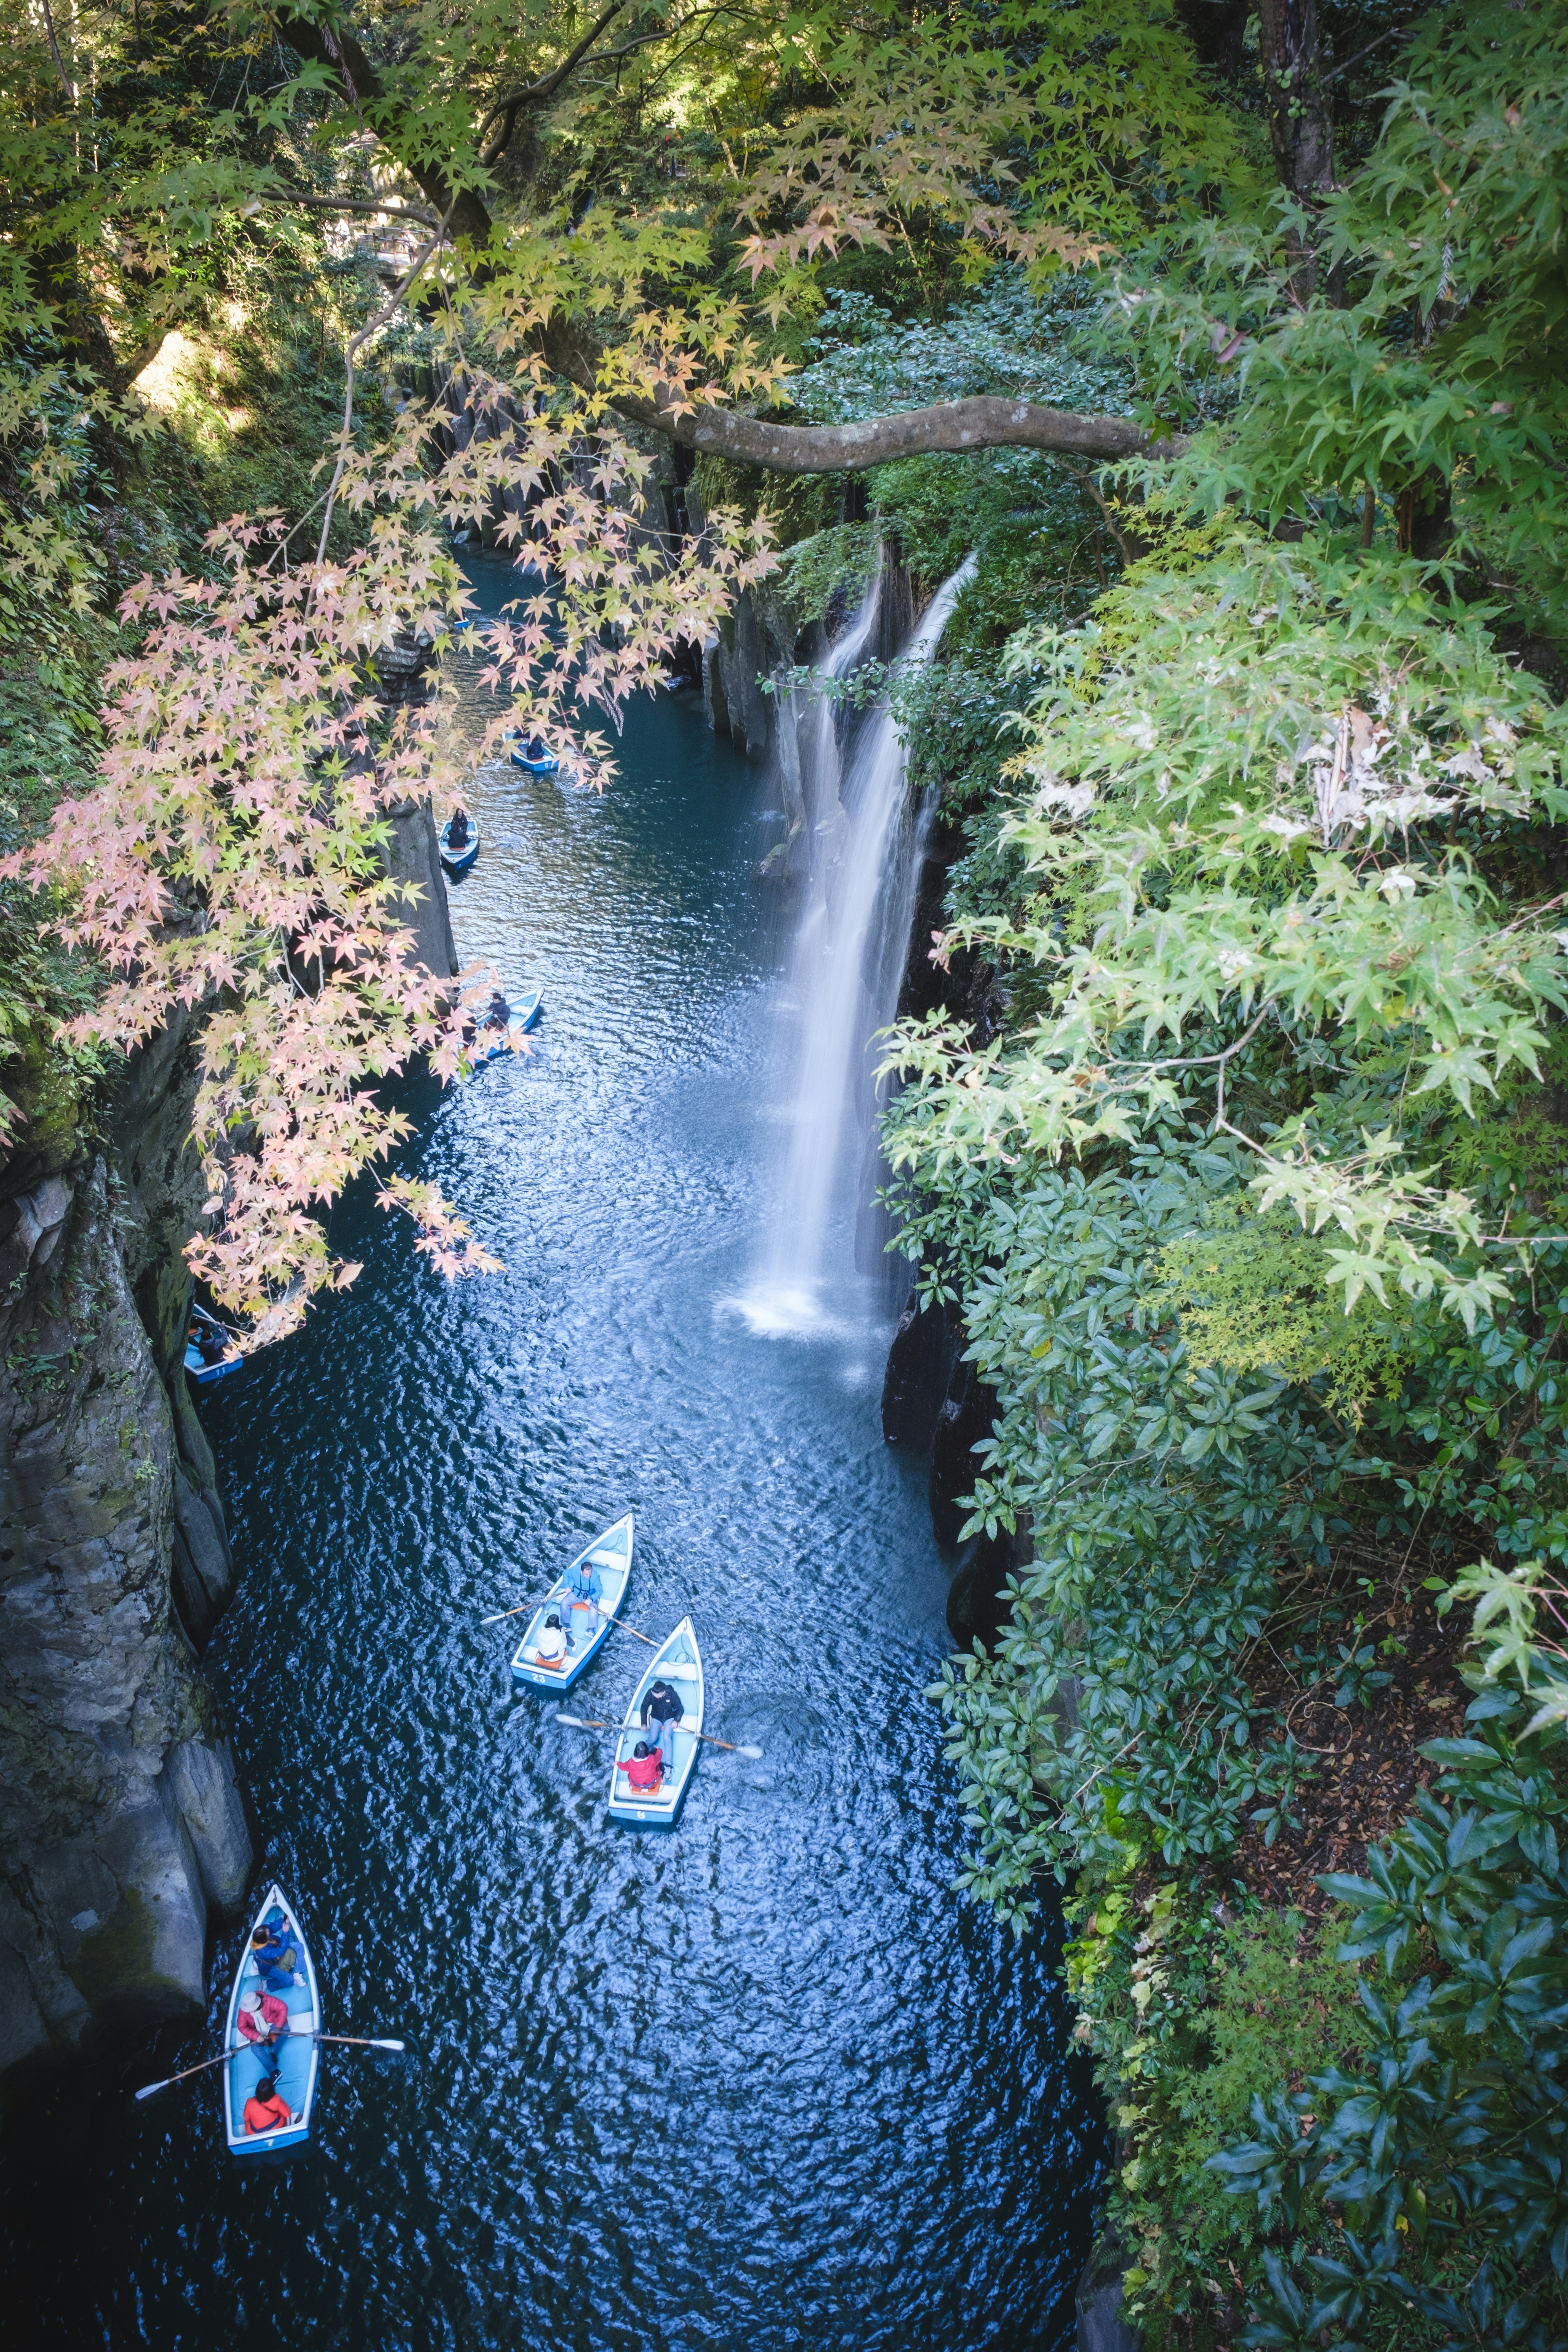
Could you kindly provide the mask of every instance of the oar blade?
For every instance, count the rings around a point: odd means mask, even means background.
[[[737,1752],[743,1756],[753,1760],[763,1760],[763,1752],[761,1748],[753,1745],[745,1744],[738,1746]]]
[[[370,2045],[382,2050],[401,2053],[406,2050],[406,2044],[401,2040],[384,2038],[373,2040]]]
[[[154,2083],[138,2089],[134,2095],[137,2101],[143,2101],[170,2086],[173,2078],[166,2078],[162,2081]]]

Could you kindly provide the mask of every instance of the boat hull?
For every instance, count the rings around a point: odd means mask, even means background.
[[[542,759],[533,759],[514,749],[510,755],[512,764],[528,772],[537,775],[546,775],[557,772],[561,764],[558,757],[552,754],[546,754]]]
[[[628,1513],[591,1542],[574,1560],[531,1618],[510,1663],[513,1687],[536,1689],[559,1694],[571,1688],[606,1641],[623,1601],[631,1570],[635,1533],[633,1514]],[[597,1631],[581,1640],[562,1668],[554,1670],[537,1662],[537,1638],[552,1606],[560,1606],[570,1570],[591,1559],[598,1568],[605,1589]]]
[[[274,1883],[264,1898],[247,1937],[232,1989],[225,2031],[226,2064],[223,2069],[226,2128],[229,2151],[238,2157],[274,2153],[302,2145],[309,2137],[319,2075],[321,2014],[318,1985],[309,1947],[300,1928],[296,1911]],[[263,1988],[250,1954],[250,1935],[275,1912],[280,1915],[298,1953],[295,1985],[280,1995],[289,2010],[289,2036],[272,2053],[279,2091],[299,2120],[274,2132],[255,2136],[245,2128],[244,2107],[263,2071],[263,2062],[252,2046],[242,2042],[237,2030],[238,2005],[244,1992]]]
[[[691,1619],[684,1618],[655,1654],[635,1689],[616,1743],[610,1775],[609,1809],[612,1818],[625,1825],[641,1828],[673,1828],[679,1815],[702,1747],[700,1738],[705,1711],[705,1678]],[[644,1697],[661,1675],[679,1693],[684,1710],[675,1734],[673,1772],[665,1788],[657,1794],[631,1790],[618,1764],[632,1758],[637,1740],[642,1738],[641,1711]]]
[[[438,837],[440,863],[449,877],[458,878],[471,869],[478,856],[480,844],[480,833],[477,824],[472,824],[468,841],[462,848],[453,851],[449,845],[450,820],[442,829]]]

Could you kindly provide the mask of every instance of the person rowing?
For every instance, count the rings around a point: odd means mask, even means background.
[[[448,825],[448,846],[455,851],[467,846],[470,836],[469,818],[464,806],[459,803],[455,808]]]
[[[676,1728],[683,1715],[682,1703],[679,1695],[668,1683],[659,1677],[653,1684],[642,1703],[641,1720],[645,1732],[658,1747],[666,1774],[672,1776],[675,1769],[674,1740]]]
[[[289,2011],[284,2001],[272,1993],[261,1993],[252,1990],[241,1995],[237,2020],[237,2031],[242,2042],[260,2050],[289,2032]]]
[[[215,1324],[194,1319],[189,1328],[188,1338],[195,1344],[205,1365],[213,1365],[223,1361],[228,1351],[228,1342],[223,1330]]]

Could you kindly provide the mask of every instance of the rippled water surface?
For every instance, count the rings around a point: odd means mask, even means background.
[[[769,1068],[781,982],[749,872],[767,838],[752,776],[680,695],[631,714],[622,784],[598,802],[506,769],[475,780],[485,846],[452,900],[459,951],[545,983],[547,1013],[530,1060],[493,1064],[457,1094],[409,1087],[420,1130],[403,1164],[438,1179],[508,1264],[504,1276],[448,1290],[366,1200],[339,1206],[331,1236],[365,1272],[295,1338],[201,1401],[229,1500],[243,1591],[206,1655],[254,1799],[263,1864],[295,1892],[318,1958],[329,2029],[405,2037],[406,2060],[327,2052],[312,2145],[276,2168],[230,2162],[211,2077],[136,2107],[126,2087],[212,2050],[238,1935],[219,1939],[208,2029],[134,2039],[55,2088],[5,2149],[9,2340],[66,2345],[675,2347],[675,2352],[1065,2346],[1100,2143],[1041,1949],[1019,1949],[947,1891],[963,1833],[925,1683],[943,1653],[946,1573],[931,1542],[922,1471],[883,1447],[877,1407],[888,1331],[879,1299],[846,1277],[836,1329],[808,1341],[757,1338],[729,1307],[754,1258],[782,1087]],[[710,1730],[764,1747],[762,1763],[706,1750],[676,1831],[637,1835],[606,1821],[603,1744],[509,1690],[507,1627],[478,1627],[628,1506],[638,1522],[628,1622],[658,1635],[689,1610],[708,1663]],[[567,1704],[585,1717],[620,1713],[647,1652],[616,1633]]]

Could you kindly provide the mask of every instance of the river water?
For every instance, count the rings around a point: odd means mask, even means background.
[[[213,2077],[134,2105],[129,2087],[214,2050],[239,1928],[218,1938],[207,2027],[131,2038],[39,2097],[7,2143],[4,2288],[8,2341],[68,2346],[672,2348],[672,2352],[931,2352],[1068,2345],[1102,2143],[1043,1941],[1020,1948],[947,1889],[964,1836],[937,1713],[921,1694],[948,1644],[922,1473],[880,1441],[885,1294],[843,1272],[834,1317],[808,1339],[759,1337],[732,1307],[755,1256],[785,1078],[768,1061],[784,978],[751,868],[774,835],[746,763],[707,732],[694,695],[641,704],[627,720],[623,782],[602,800],[499,769],[474,780],[485,845],[452,902],[460,953],[544,982],[547,1012],[531,1057],[492,1065],[456,1093],[409,1084],[419,1131],[401,1164],[440,1180],[508,1267],[451,1289],[413,1257],[406,1234],[357,1194],[333,1211],[332,1244],[365,1263],[355,1287],[201,1402],[229,1502],[242,1592],[205,1657],[253,1796],[263,1866],[293,1891],[313,1943],[329,2030],[405,2037],[407,2059],[327,2052],[311,2146],[272,2169],[227,2159]],[[606,1821],[603,1744],[509,1690],[507,1627],[478,1627],[628,1507],[638,1522],[628,1622],[658,1635],[689,1610],[707,1661],[710,1730],[763,1746],[761,1763],[706,1750],[676,1831],[635,1834]],[[647,1653],[616,1633],[566,1704],[581,1716],[619,1714]]]

